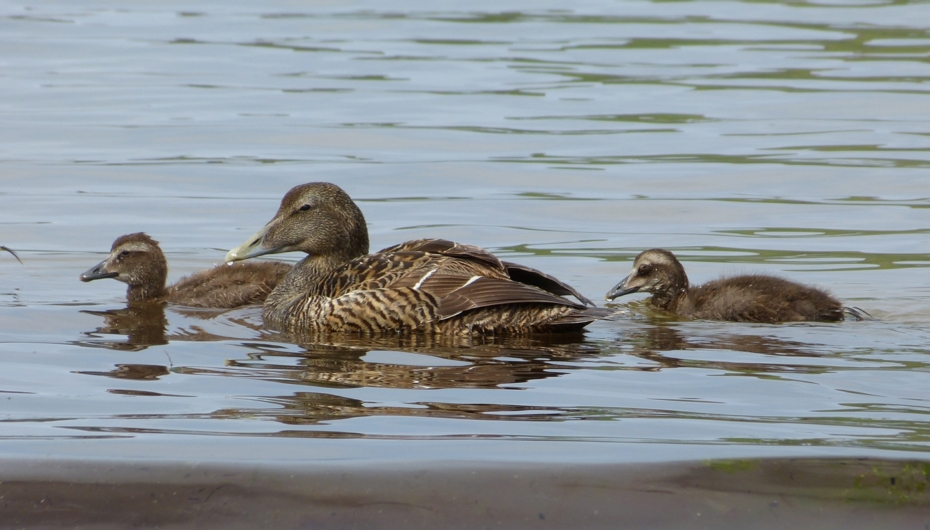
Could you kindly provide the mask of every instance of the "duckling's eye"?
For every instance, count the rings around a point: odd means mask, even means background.
[[[298,209],[301,211],[307,211],[311,209],[312,207],[312,205],[308,204],[304,204]]]
[[[643,275],[648,274],[653,270],[653,266],[650,264],[644,264],[639,267],[638,272],[639,274]]]

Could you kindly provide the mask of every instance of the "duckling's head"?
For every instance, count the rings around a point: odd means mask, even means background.
[[[299,251],[314,257],[319,257],[345,262],[368,253],[369,240],[365,219],[360,209],[342,189],[332,183],[309,183],[292,188],[284,197],[276,214],[266,225],[243,244],[229,251],[226,256],[226,262],[242,260],[266,254]]]
[[[667,295],[688,289],[688,280],[682,265],[672,253],[663,249],[652,249],[641,252],[634,260],[633,271],[610,290],[605,296],[608,301],[624,295],[636,292],[644,292],[653,293],[654,297],[662,294]]]
[[[112,245],[109,256],[104,260],[82,274],[80,280],[87,282],[99,279],[112,278],[125,283],[131,287],[145,287],[152,291],[159,291],[164,288],[168,270],[166,259],[157,242],[144,233],[135,233],[122,236],[116,239]]]

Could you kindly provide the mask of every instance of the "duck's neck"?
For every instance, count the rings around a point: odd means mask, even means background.
[[[151,284],[153,283],[143,284],[129,285],[127,289],[127,301],[131,303],[161,301],[166,295],[166,290],[163,282],[160,284]]]
[[[651,304],[663,310],[676,313],[678,308],[687,295],[687,289],[680,289],[678,290],[667,290],[660,292],[653,293]]]
[[[680,278],[672,278],[666,288],[654,292],[652,298],[651,303],[655,306],[663,310],[673,312],[677,312],[682,303],[686,299],[689,287],[688,277],[684,276]]]
[[[269,295],[264,303],[264,311],[266,321],[270,316],[281,317],[286,315],[294,304],[310,296],[332,294],[321,291],[323,280],[339,267],[345,264],[351,258],[326,256],[313,256],[309,255],[296,264],[292,268]]]

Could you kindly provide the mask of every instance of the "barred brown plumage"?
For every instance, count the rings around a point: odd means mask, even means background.
[[[112,278],[127,284],[127,300],[132,303],[139,302],[168,302],[192,307],[215,308],[229,308],[262,303],[267,296],[291,269],[291,265],[281,262],[261,262],[238,264],[232,266],[222,265],[195,273],[166,288],[168,268],[167,261],[157,242],[145,233],[134,233],[121,236],[114,241],[108,257],[82,274],[80,280],[87,282],[99,279]]]
[[[573,288],[551,276],[531,268],[502,261],[485,249],[441,239],[422,239],[401,243],[368,255],[368,234],[363,213],[340,187],[329,183],[309,183],[292,188],[284,197],[275,216],[260,231],[226,255],[229,262],[271,253],[301,251],[307,254],[268,297],[263,308],[264,325],[275,329],[302,332],[331,332],[394,333],[427,332],[466,334],[576,331],[611,312],[599,308]]]

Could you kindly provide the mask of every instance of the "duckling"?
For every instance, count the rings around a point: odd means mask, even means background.
[[[299,251],[307,254],[269,295],[262,308],[265,327],[292,332],[360,332],[365,334],[427,332],[466,335],[481,334],[577,331],[593,321],[608,315],[571,287],[553,277],[528,267],[502,261],[485,249],[441,239],[422,239],[399,244],[369,255],[369,239],[365,219],[360,209],[342,189],[332,183],[307,183],[287,191],[274,218],[242,245],[229,251],[225,259],[230,262],[272,253]],[[575,296],[577,302],[563,296]]]
[[[127,284],[127,299],[130,303],[141,302],[166,302],[193,307],[214,308],[230,308],[263,302],[268,294],[291,269],[291,265],[280,262],[265,262],[219,266],[192,274],[166,288],[166,283],[168,268],[167,261],[157,242],[145,233],[134,233],[121,236],[113,242],[109,257],[80,275],[80,280],[86,282],[106,278],[112,278]]]
[[[825,291],[773,276],[756,274],[726,277],[691,288],[684,268],[672,252],[662,249],[650,249],[639,254],[634,260],[633,271],[606,294],[606,299],[610,300],[634,292],[652,292],[651,304],[661,309],[686,318],[743,322],[774,323],[792,321],[841,321],[847,313],[860,320],[865,312],[855,308],[847,308]]]

